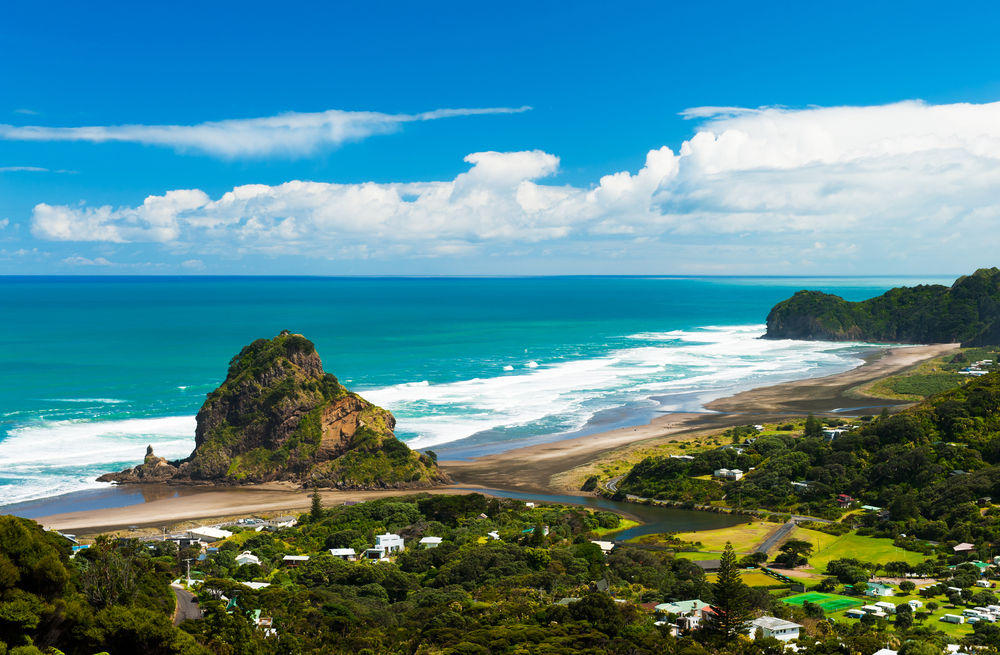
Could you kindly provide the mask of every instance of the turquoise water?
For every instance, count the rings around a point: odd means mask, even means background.
[[[526,278],[287,278],[0,277],[0,504],[96,487],[94,475],[138,462],[148,442],[164,457],[185,457],[193,446],[194,417],[206,394],[223,380],[228,362],[247,342],[288,329],[314,340],[326,368],[350,387],[397,414],[399,435],[415,447],[432,448],[443,457],[492,452],[530,441],[648,419],[655,412],[699,409],[706,400],[760,384],[845,370],[857,364],[858,345],[758,340],[768,308],[799,288],[818,288],[856,300],[876,295],[893,286],[923,282],[950,283],[951,279],[584,277]]]

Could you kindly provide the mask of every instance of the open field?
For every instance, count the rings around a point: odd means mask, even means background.
[[[694,532],[676,533],[676,537],[685,541],[702,543],[701,550],[721,553],[724,549],[727,542],[731,542],[736,553],[749,553],[771,533],[780,527],[781,523],[755,521],[750,523],[727,528]]]
[[[784,584],[758,570],[745,570],[741,572],[741,578],[745,584],[751,587],[778,587]],[[711,583],[717,582],[717,574],[713,574],[706,575],[706,580]]]
[[[915,626],[922,625],[943,632],[948,635],[957,638],[964,637],[972,633],[974,627],[970,624],[953,624],[940,621],[940,617],[947,613],[956,614],[961,614],[965,606],[957,607],[951,605],[941,597],[932,599],[941,606],[932,612],[924,621],[914,621]],[[925,606],[920,608],[917,612],[927,612],[926,604],[929,600],[918,595],[908,595],[897,593],[897,595],[880,599],[872,598],[867,598],[862,602],[866,604],[878,600],[884,600],[898,605],[913,600],[920,600]],[[844,611],[851,608],[844,608],[833,612],[827,611],[827,617],[848,624],[859,621],[844,616]],[[782,601],[787,602],[787,598]]]
[[[802,530],[810,537],[817,535],[814,542],[812,538],[806,539],[820,545],[809,559],[809,566],[819,572],[824,571],[828,562],[835,559],[852,558],[867,562],[885,563],[892,561],[903,561],[914,564],[926,560],[924,555],[894,546],[891,539],[867,537],[850,533],[837,537],[809,530]]]
[[[806,602],[810,602],[820,606],[827,613],[837,612],[864,605],[865,601],[859,598],[816,592],[808,592],[781,599],[781,602],[800,607]]]

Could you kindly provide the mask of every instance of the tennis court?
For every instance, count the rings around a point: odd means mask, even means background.
[[[833,594],[829,594],[817,592],[808,592],[780,599],[785,603],[801,607],[807,601],[815,604],[821,607],[827,613],[835,612],[852,607],[863,605],[864,601],[854,598]]]

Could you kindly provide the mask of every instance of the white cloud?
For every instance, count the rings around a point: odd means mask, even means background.
[[[5,172],[49,172],[49,169],[40,167],[32,166],[4,166],[0,168],[0,173]]]
[[[62,259],[62,263],[68,264],[74,266],[110,266],[115,265],[104,257],[99,257],[91,259],[81,256],[76,255]]]
[[[304,156],[351,141],[356,141],[374,135],[397,131],[404,123],[465,116],[520,113],[531,109],[527,106],[518,108],[441,109],[417,114],[391,114],[372,112],[331,110],[312,113],[289,112],[269,117],[213,121],[192,125],[133,125],[62,127],[0,125],[0,139],[26,141],[46,141],[127,142],[169,147],[182,152],[196,151],[224,157],[264,157],[272,155]]]
[[[0,230],[5,229],[6,229],[9,224],[10,223],[9,218],[5,218],[1,220],[0,221]]]
[[[513,252],[550,256],[629,259],[631,252],[663,257],[668,253],[686,253],[688,264],[711,270],[726,268],[717,258],[754,256],[765,270],[801,271],[806,263],[815,270],[848,271],[850,262],[910,261],[912,269],[962,270],[987,263],[1000,244],[1000,103],[941,105],[906,102],[883,106],[737,111],[733,108],[698,111],[709,118],[676,153],[666,146],[649,152],[640,171],[608,174],[588,188],[541,182],[558,171],[559,158],[543,151],[472,153],[466,159],[471,168],[450,181],[346,184],[294,181],[275,186],[245,184],[213,199],[200,190],[179,190],[148,198],[141,206],[118,208],[37,205],[31,229],[39,238],[65,241],[160,242],[175,251],[233,256],[294,254],[326,259],[442,258]],[[818,255],[816,243],[829,244]]]

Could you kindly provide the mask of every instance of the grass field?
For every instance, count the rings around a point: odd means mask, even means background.
[[[750,587],[776,587],[784,584],[756,569],[752,571],[741,571],[741,577],[743,582]],[[708,574],[705,580],[713,584],[717,579],[717,574]]]
[[[599,537],[601,537],[615,533],[640,525],[640,523],[632,519],[622,518],[618,527],[614,528],[596,528],[591,531]]]
[[[692,532],[678,533],[676,537],[685,541],[694,542],[701,542],[703,551],[715,551],[720,552],[724,549],[727,542],[732,543],[737,553],[746,553],[750,552],[773,531],[779,528],[781,524],[766,522],[754,521],[754,522],[721,529]]]
[[[854,607],[859,607],[865,604],[863,600],[840,595],[815,592],[808,592],[781,599],[784,603],[801,607],[806,602],[811,602],[821,607],[824,611],[829,613],[841,611]]]
[[[814,544],[814,553],[809,559],[809,566],[819,572],[823,572],[829,561],[842,558],[852,558],[868,562],[885,563],[891,561],[903,561],[914,564],[924,561],[926,557],[922,554],[902,549],[894,546],[891,539],[860,536],[850,533],[838,537],[810,530],[801,530],[802,537]]]
[[[700,552],[680,551],[675,553],[676,557],[698,561],[719,559],[722,553],[706,552]]]

